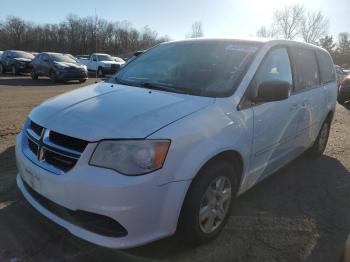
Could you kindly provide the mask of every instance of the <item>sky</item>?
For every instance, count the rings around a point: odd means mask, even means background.
[[[235,0],[179,0],[173,1],[149,0],[145,1],[137,0],[55,0],[18,0],[14,1],[2,1],[0,12],[0,21],[5,20],[8,15],[18,16],[25,20],[35,23],[57,23],[63,21],[68,14],[76,14],[80,16],[94,15],[96,9],[98,17],[111,21],[129,21],[135,27],[139,29],[147,25],[162,35],[167,35],[174,40],[182,39],[190,32],[191,24],[195,21],[201,21],[205,37],[229,37],[240,36],[245,37],[254,36],[260,26],[271,24],[272,15],[274,10],[290,4],[302,4],[309,10],[321,12],[330,19],[329,33],[336,36],[341,32],[350,32],[350,0],[245,0],[241,1]]]

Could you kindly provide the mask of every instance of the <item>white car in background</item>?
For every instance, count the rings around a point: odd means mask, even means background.
[[[221,231],[230,215],[236,196],[244,192],[306,151],[313,156],[320,156],[325,150],[336,104],[337,90],[333,61],[327,51],[315,46],[286,40],[256,41],[225,39],[194,39],[183,41],[164,43],[150,49],[124,67],[108,81],[75,90],[42,103],[31,112],[17,138],[16,153],[18,170],[17,183],[22,193],[35,209],[73,234],[98,245],[115,248],[126,248],[138,246],[173,234],[178,230],[186,239],[201,242],[214,238]]]
[[[122,58],[118,57],[112,57],[114,60],[115,61],[120,64],[122,65],[126,63],[125,62]]]
[[[111,56],[107,54],[99,53],[93,53],[92,55],[85,57],[87,56],[78,56],[78,61],[82,64],[86,65],[88,69],[88,71],[92,72],[96,72],[99,77],[101,77],[105,75],[106,74],[113,74],[117,72],[120,68],[122,64],[122,62],[118,62]]]

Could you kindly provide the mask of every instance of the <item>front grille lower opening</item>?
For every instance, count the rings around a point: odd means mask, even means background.
[[[65,208],[53,202],[41,195],[35,191],[22,179],[22,181],[27,192],[41,205],[52,213],[68,222],[83,228],[91,232],[101,235],[109,237],[123,237],[128,234],[127,230],[119,223],[115,220],[106,216],[101,215],[89,212],[79,210],[75,211]]]
[[[69,157],[63,156],[65,155],[58,154],[49,150],[45,150],[45,161],[49,164],[66,172],[73,168],[77,161],[76,159]]]

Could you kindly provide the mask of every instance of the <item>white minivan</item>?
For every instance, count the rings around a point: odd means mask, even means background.
[[[202,242],[213,238],[221,231],[230,214],[234,198],[306,151],[313,156],[320,156],[325,149],[336,104],[337,88],[333,62],[328,52],[316,46],[292,41],[278,40],[265,41],[225,39],[196,39],[162,43],[140,55],[124,67],[108,81],[81,88],[56,97],[41,104],[30,113],[16,142],[16,155],[18,167],[17,183],[24,196],[34,208],[47,217],[79,237],[99,245],[115,248],[127,248],[141,245],[173,234],[177,231],[196,242]]]

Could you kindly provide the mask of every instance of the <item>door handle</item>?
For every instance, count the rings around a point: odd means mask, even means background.
[[[305,99],[302,104],[303,107],[307,106],[309,104],[309,100],[307,99]]]
[[[290,111],[294,111],[297,110],[299,106],[298,103],[295,103],[291,105],[289,109]]]

